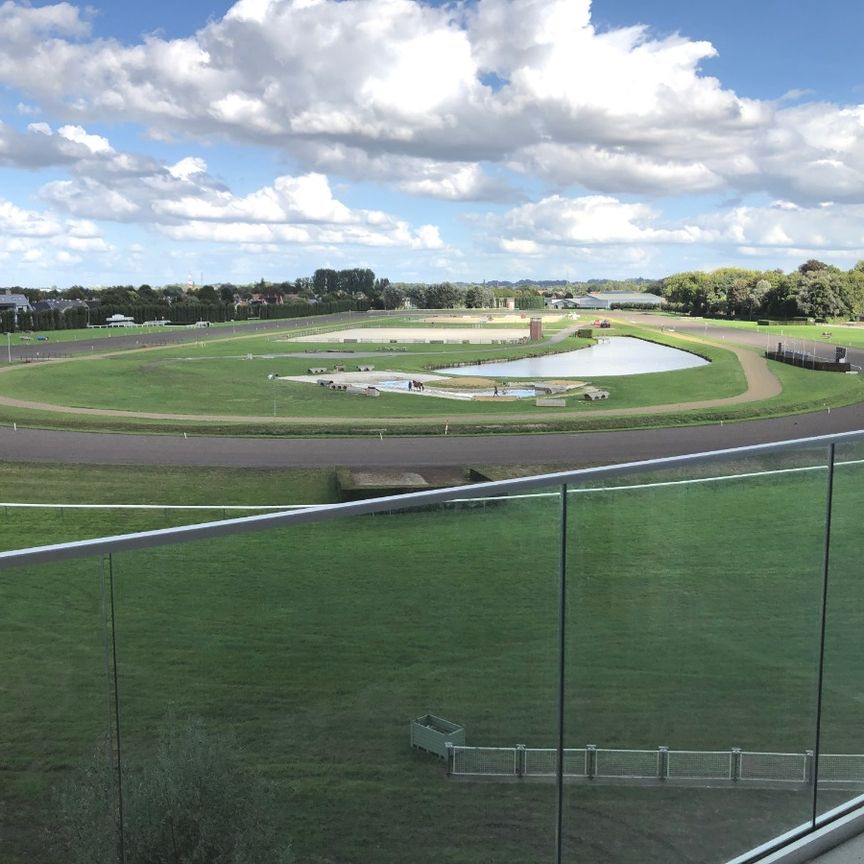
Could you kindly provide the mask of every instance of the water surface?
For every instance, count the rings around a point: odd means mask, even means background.
[[[532,378],[619,376],[678,370],[708,365],[708,360],[688,352],[636,338],[623,337],[607,337],[596,345],[578,350],[532,358],[451,368],[445,370],[451,375]]]

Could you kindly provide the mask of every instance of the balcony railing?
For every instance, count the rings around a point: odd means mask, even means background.
[[[864,773],[864,432],[358,502],[0,553],[0,784],[0,861],[54,862],[83,819],[102,844],[89,860],[138,862],[146,824],[180,825],[176,807],[142,809],[142,776],[156,765],[174,793],[191,770],[169,755],[190,728],[212,760],[227,759],[233,803],[213,827],[204,816],[218,807],[192,783],[181,795],[215,836],[249,808],[248,778],[264,780],[269,804],[254,806],[300,862],[673,862],[754,860],[857,812]],[[429,736],[411,738],[409,722],[429,715]],[[465,735],[447,747],[448,729]]]

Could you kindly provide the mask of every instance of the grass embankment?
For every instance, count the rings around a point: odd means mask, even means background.
[[[480,508],[381,515],[114,556],[121,725],[126,758],[143,758],[168,703],[238,735],[250,763],[277,783],[299,862],[402,862],[407,853],[418,863],[551,860],[554,786],[447,782],[439,762],[408,750],[407,720],[428,710],[465,725],[469,744],[554,746],[560,503],[555,495]],[[812,746],[826,472],[815,472],[570,497],[566,742],[571,746],[743,748],[799,751]],[[5,861],[40,862],[36,837],[45,818],[46,791],[99,741],[108,717],[100,562],[88,560],[0,574],[2,681],[0,732]],[[653,864],[730,857],[806,819],[809,796],[786,791],[631,789],[598,787],[567,789],[565,841],[574,854],[589,842],[593,861]],[[836,501],[823,740],[832,752],[864,752],[860,728],[860,604],[855,602],[862,468],[839,469],[835,482]],[[717,474],[758,471],[775,463],[754,460],[709,469]],[[99,515],[101,533],[114,533],[113,514]],[[207,494],[234,497],[233,482]]]

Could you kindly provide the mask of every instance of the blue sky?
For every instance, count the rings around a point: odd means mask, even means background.
[[[390,0],[262,0],[125,3],[2,0],[0,15],[0,285],[52,286],[294,279],[321,266],[368,266],[396,281],[661,276],[679,270],[733,265],[790,270],[812,256],[848,269],[864,254],[864,65],[856,60],[864,9],[859,3],[769,0],[709,4],[670,0],[484,0],[457,5]]]

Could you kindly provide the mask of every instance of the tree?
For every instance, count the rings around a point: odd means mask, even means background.
[[[197,298],[199,302],[209,304],[216,304],[219,302],[219,298],[214,287],[210,285],[205,285],[197,290]]]
[[[828,265],[816,259],[809,259],[809,260],[800,265],[798,269],[798,273],[805,274],[828,269]]]
[[[479,285],[471,285],[466,290],[464,300],[466,308],[486,308],[491,306],[493,302],[492,292],[489,288]]]
[[[336,271],[332,269],[322,268],[315,271],[312,278],[314,293],[320,298],[327,294],[336,295],[339,290],[339,284],[338,275]]]
[[[799,287],[797,300],[800,311],[805,315],[817,318],[848,317],[851,312],[845,300],[845,284],[844,274],[833,273],[827,268],[805,271],[799,278]]]
[[[456,307],[461,298],[461,291],[448,282],[426,286],[426,308],[443,309]]]
[[[389,283],[382,289],[381,298],[383,305],[385,309],[395,309],[400,307],[404,301],[405,297],[405,291],[397,286],[389,284]]]
[[[287,864],[291,861],[290,844],[283,839],[278,808],[270,786],[252,771],[231,739],[208,733],[200,720],[179,721],[171,715],[163,722],[154,754],[123,772],[124,808],[123,833],[127,864],[152,864],[159,861],[175,864]],[[56,858],[68,864],[116,864],[118,836],[114,790],[115,773],[106,757],[108,746],[101,746],[89,764],[55,794],[56,818],[48,839]]]

